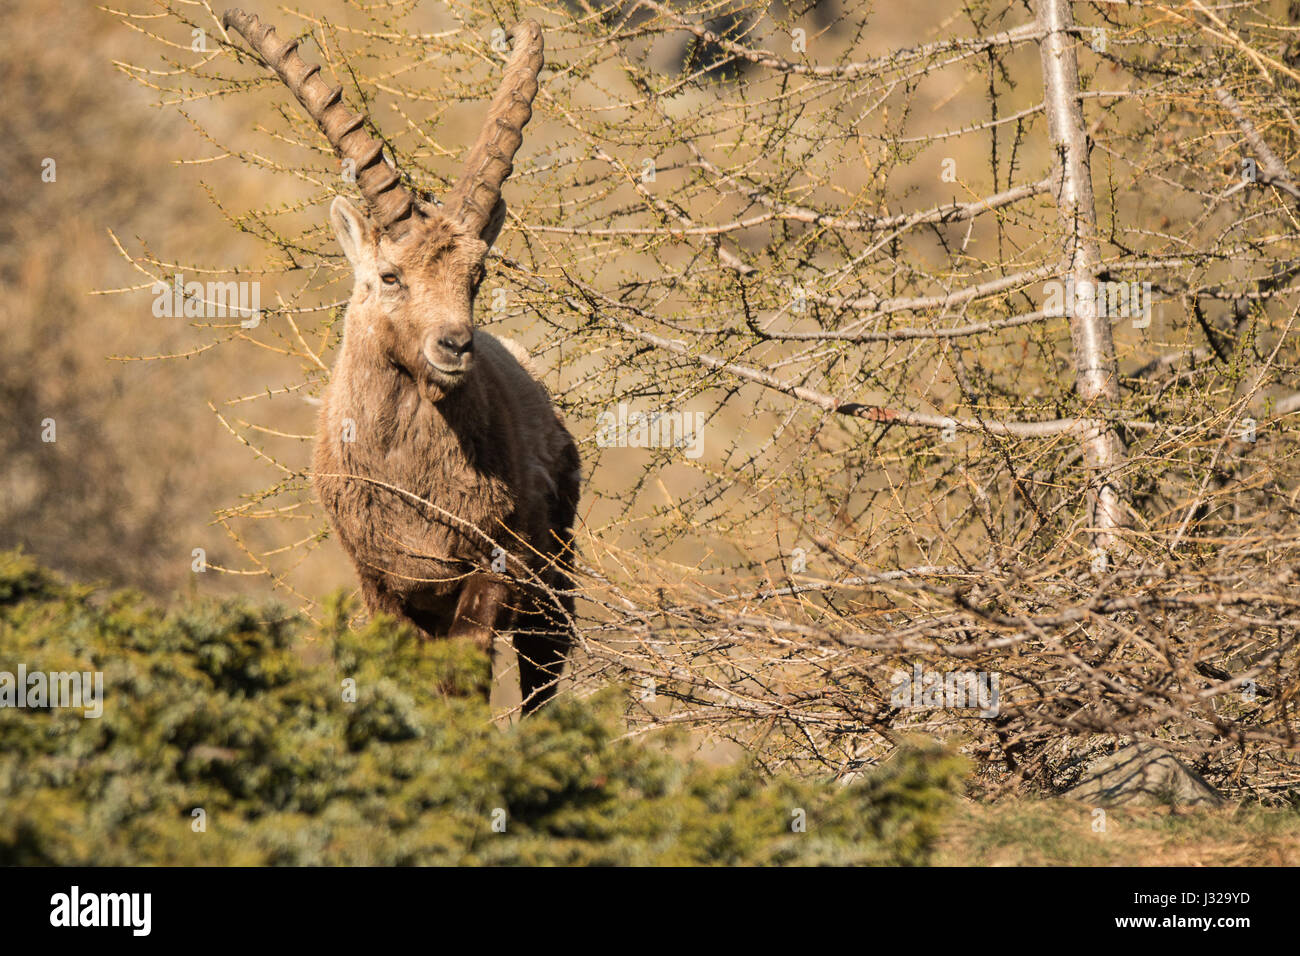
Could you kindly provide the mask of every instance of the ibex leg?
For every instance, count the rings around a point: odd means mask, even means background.
[[[556,606],[556,597],[533,591],[526,596],[523,609],[513,624],[514,637],[513,642],[517,654],[524,714],[531,713],[554,697],[567,653],[574,640],[569,620],[574,612],[574,600],[571,594],[558,595],[564,614]],[[556,572],[550,586],[556,591],[570,591],[572,586],[567,576]]]
[[[448,637],[454,638],[471,638],[480,649],[490,654],[492,650],[493,631],[509,598],[510,588],[501,578],[487,573],[477,572],[470,575],[462,586]]]

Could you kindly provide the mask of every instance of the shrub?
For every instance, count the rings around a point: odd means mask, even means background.
[[[0,709],[0,864],[913,864],[926,862],[961,772],[961,760],[934,746],[907,747],[874,773],[847,785],[765,776],[746,766],[715,768],[679,759],[659,744],[619,739],[616,687],[585,701],[563,697],[537,716],[504,730],[495,724],[481,692],[490,679],[489,661],[470,646],[456,642],[420,643],[409,630],[380,619],[353,631],[345,601],[336,598],[320,627],[275,607],[257,609],[235,602],[195,604],[165,615],[134,593],[105,594],[60,583],[21,554],[0,555],[0,671],[94,670],[104,672],[104,715],[90,720],[78,709]],[[346,679],[355,681],[355,703],[344,700]],[[203,810],[206,829],[196,833],[194,810]],[[802,816],[807,832],[791,829]]]

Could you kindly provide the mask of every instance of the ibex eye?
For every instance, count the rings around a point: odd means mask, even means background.
[[[383,273],[381,276],[381,280],[385,285],[394,286],[400,283],[398,277],[395,273]]]

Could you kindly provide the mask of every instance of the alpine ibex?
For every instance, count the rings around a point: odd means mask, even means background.
[[[473,328],[473,308],[487,253],[503,226],[506,206],[500,194],[529,118],[544,54],[538,23],[525,20],[512,30],[513,50],[482,130],[468,155],[461,178],[440,207],[405,185],[360,116],[342,103],[342,87],[331,87],[273,28],[238,9],[230,9],[222,22],[239,32],[302,104],[355,177],[367,207],[365,214],[341,196],[332,201],[330,220],[355,275],[342,344],[321,409],[314,458],[314,485],[336,533],[356,567],[368,609],[408,620],[426,637],[469,637],[490,653],[494,629],[513,630],[526,713],[551,698],[571,640],[572,587],[566,573],[579,492],[580,464],[577,448],[521,347]]]

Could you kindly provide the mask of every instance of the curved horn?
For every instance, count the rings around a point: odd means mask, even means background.
[[[502,83],[491,104],[483,127],[465,162],[461,177],[447,198],[443,208],[475,235],[479,235],[490,220],[504,182],[513,171],[512,160],[522,141],[522,130],[532,116],[531,104],[538,90],[538,77],[544,61],[541,28],[535,20],[520,21],[510,32],[513,48]]]
[[[342,86],[330,87],[319,74],[320,65],[309,65],[297,53],[298,40],[281,41],[271,25],[262,25],[258,17],[232,7],[223,14],[223,26],[235,29],[277,74],[319,126],[339,156],[354,163],[357,182],[376,222],[385,232],[402,233],[408,224],[417,199],[401,182],[397,171],[382,159],[382,144],[364,129],[365,117],[349,109],[342,101]]]

